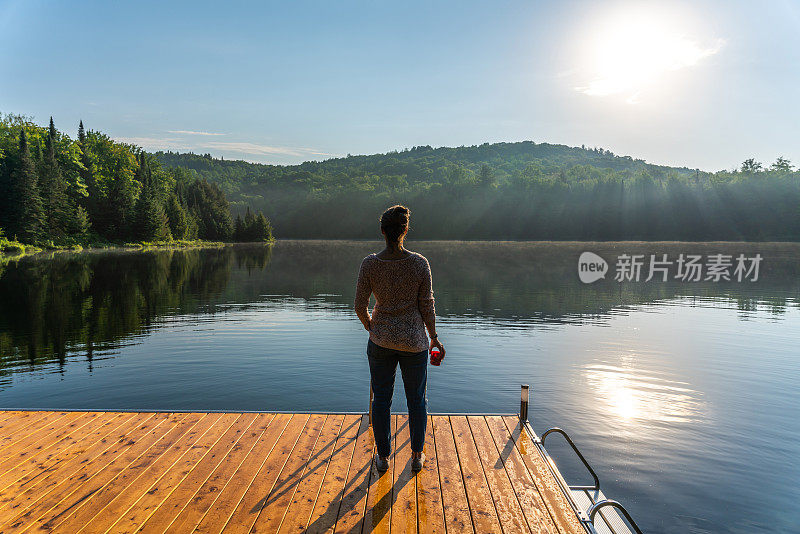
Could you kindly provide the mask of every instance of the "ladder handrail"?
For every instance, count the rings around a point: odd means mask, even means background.
[[[540,439],[544,447],[545,438],[552,433],[557,433],[562,435],[582,462],[591,475],[594,481],[594,486],[584,486],[580,485],[576,486],[568,486],[572,489],[578,489],[599,490],[600,486],[599,478],[593,469],[577,447],[565,431],[557,427],[553,427],[544,432]]]
[[[590,521],[594,524],[594,519],[601,508],[608,506],[614,507],[621,511],[627,521],[637,534],[643,534],[641,530],[629,513],[622,504],[617,501],[609,499],[605,499],[594,504],[589,509],[588,513]]]

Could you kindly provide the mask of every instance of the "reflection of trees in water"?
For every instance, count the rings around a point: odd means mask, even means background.
[[[735,303],[741,310],[766,309],[777,314],[800,296],[800,244],[733,243],[719,244],[696,243],[574,243],[488,242],[409,242],[409,248],[425,255],[431,262],[438,315],[447,316],[479,316],[504,322],[538,320],[555,323],[608,314],[611,310],[682,297],[720,299]],[[307,299],[323,300],[347,308],[352,304],[356,275],[361,259],[371,252],[381,250],[378,242],[285,241],[276,245],[268,281],[264,279],[261,294],[286,295]],[[680,253],[708,255],[718,253],[751,255],[760,252],[764,258],[759,282],[688,283],[684,282],[617,283],[614,279],[613,263],[619,254],[667,254],[674,259]],[[606,259],[611,270],[605,279],[589,285],[580,282],[577,276],[578,257],[585,250],[595,251]]]
[[[237,260],[237,264],[263,270],[269,262],[270,246],[256,246],[235,251],[231,247],[209,249],[161,250],[142,252],[93,252],[30,257],[7,263],[0,279],[0,356],[4,369],[26,360],[31,364],[56,359],[63,363],[69,351],[84,351],[90,362],[96,352],[114,350],[125,338],[148,329],[160,316],[206,312],[209,305],[216,304],[229,281],[231,269],[237,256],[244,255],[246,260]]]
[[[162,317],[183,314],[212,314],[224,305],[271,301],[279,305],[288,296],[314,307],[322,305],[350,314],[357,271],[362,257],[381,248],[378,242],[281,241],[273,246],[241,246],[196,250],[165,250],[142,252],[90,252],[31,257],[7,262],[0,273],[0,367],[7,369],[25,362],[64,361],[68,353],[85,353],[89,361],[97,354],[114,352],[133,335],[146,331]],[[561,323],[606,316],[614,310],[684,297],[687,305],[707,299],[721,299],[736,306],[744,313],[758,309],[778,315],[800,298],[800,244],[676,244],[586,243],[412,242],[409,247],[426,255],[432,264],[438,315],[455,319],[476,316],[506,324]],[[761,253],[764,258],[759,282],[701,283],[660,282],[619,284],[613,280],[613,260],[622,252],[649,254]],[[577,258],[585,250],[595,251],[612,264],[608,278],[587,286],[577,279]]]

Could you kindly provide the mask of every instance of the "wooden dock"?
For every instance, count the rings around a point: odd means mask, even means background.
[[[586,533],[575,512],[516,416],[431,415],[429,419],[425,468],[416,475],[410,471],[410,446],[407,416],[393,416],[395,450],[387,473],[381,475],[372,467],[373,441],[366,414],[72,412],[0,411],[0,532],[130,533],[195,532],[365,532]]]

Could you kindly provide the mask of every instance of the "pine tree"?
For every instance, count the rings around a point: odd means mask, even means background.
[[[257,241],[272,241],[273,239],[271,223],[266,218],[263,213],[260,212],[255,218],[253,229],[253,238]]]
[[[244,241],[243,236],[244,228],[242,219],[240,214],[237,215],[234,226],[234,241]]]
[[[82,238],[86,236],[91,225],[88,213],[82,206],[77,206],[73,216],[70,221],[70,233],[75,236]]]
[[[58,238],[63,237],[69,232],[68,224],[73,215],[67,194],[67,184],[62,174],[57,161],[55,147],[57,133],[51,116],[46,146],[45,155],[40,174],[40,188],[45,214],[46,230],[49,236]]]
[[[19,153],[17,163],[11,175],[11,205],[13,212],[10,235],[16,235],[19,240],[28,243],[36,243],[43,235],[44,217],[42,204],[38,184],[38,179],[33,162],[30,156],[27,139],[27,134],[22,127],[19,142]]]
[[[186,211],[178,199],[176,195],[171,195],[167,205],[167,215],[169,223],[169,227],[171,234],[174,239],[186,239],[189,232],[189,223]]]
[[[205,180],[195,180],[188,188],[186,195],[188,206],[197,217],[198,225],[198,238],[223,241],[231,240],[234,231],[234,226],[230,211],[230,206],[224,194],[217,184],[210,183]]]
[[[91,204],[96,210],[94,216],[89,209],[90,219],[94,221],[103,220],[108,217],[107,227],[102,230],[109,236],[116,239],[128,239],[134,237],[137,227],[138,220],[137,215],[137,200],[136,196],[137,184],[132,180],[128,170],[123,168],[117,170],[110,188],[105,208],[96,200]],[[139,178],[139,169],[137,168],[135,178]]]
[[[147,164],[144,151],[140,155],[140,163],[136,174],[143,185],[136,206],[136,238],[145,241],[156,241],[171,239],[168,217],[158,196],[154,185],[151,172]]]
[[[255,240],[254,223],[255,225],[255,217],[250,210],[249,205],[246,210],[246,213],[244,218],[243,231],[242,233],[243,241],[248,241]]]
[[[91,220],[100,220],[100,193],[94,175],[92,168],[92,161],[87,137],[82,120],[80,120],[78,131],[78,143],[80,150],[80,162],[82,167],[79,171],[80,178],[87,190],[87,195],[83,200],[84,206]]]

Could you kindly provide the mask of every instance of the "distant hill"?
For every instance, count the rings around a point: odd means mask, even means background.
[[[531,165],[537,166],[546,172],[585,166],[629,172],[646,171],[658,177],[670,172],[686,175],[695,173],[693,169],[655,165],[627,156],[619,156],[601,148],[589,148],[524,141],[512,143],[498,143],[464,147],[443,147],[419,146],[404,150],[372,155],[352,155],[320,161],[310,161],[295,165],[272,165],[220,159],[192,153],[156,152],[156,157],[168,167],[179,167],[193,170],[201,176],[225,186],[228,192],[236,192],[241,186],[255,183],[275,185],[301,183],[323,188],[341,183],[342,179],[357,180],[365,176],[378,176],[389,182],[401,178],[409,183],[428,182],[447,182],[452,176],[455,167],[463,167],[465,174],[457,177],[469,181],[479,178],[482,166],[487,166],[492,172],[494,180],[499,183],[510,180],[516,172],[523,172]]]
[[[248,205],[265,212],[272,222],[278,237],[349,238],[379,237],[376,223],[379,213],[392,203],[404,203],[412,207],[412,237],[419,239],[553,239],[796,240],[800,239],[800,175],[789,166],[764,170],[756,166],[742,172],[702,172],[687,168],[655,165],[627,156],[618,156],[601,148],[579,148],[526,141],[451,148],[423,146],[383,154],[351,156],[295,165],[270,165],[227,160],[189,153],[157,152],[154,157],[164,165],[218,184],[230,199],[235,212]]]

